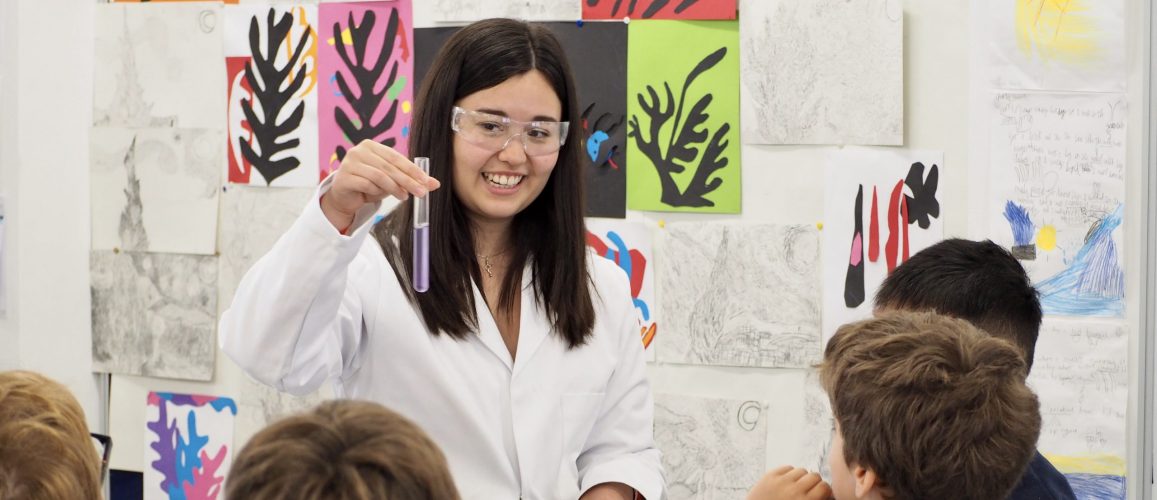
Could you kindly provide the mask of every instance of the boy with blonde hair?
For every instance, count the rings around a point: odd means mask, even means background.
[[[456,500],[459,496],[442,453],[426,433],[404,417],[376,403],[366,401],[337,400],[324,402],[311,411],[285,418],[270,425],[255,435],[236,457],[226,481],[226,499],[275,500],[290,498],[305,500]]]
[[[42,375],[27,371],[8,371],[0,373],[0,500],[20,499],[24,500],[99,499],[101,495],[101,460],[90,436],[83,410],[71,392],[61,384]]]

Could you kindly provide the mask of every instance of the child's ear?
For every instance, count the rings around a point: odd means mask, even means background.
[[[893,490],[872,470],[856,465],[852,472],[855,479],[855,497],[859,499],[886,499],[893,498]]]

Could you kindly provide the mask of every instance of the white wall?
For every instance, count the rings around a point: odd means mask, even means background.
[[[91,122],[92,66],[92,22],[95,3],[72,0],[3,0],[0,15],[3,30],[0,60],[5,68],[0,117],[0,192],[5,196],[8,221],[6,240],[8,283],[8,318],[0,321],[3,366],[36,370],[60,381],[72,389],[87,412],[91,428],[105,428],[99,410],[96,379],[90,369],[90,304],[88,272],[89,235],[88,128]]]
[[[16,3],[10,2],[0,2],[0,197],[7,200],[10,212],[14,203],[15,188],[18,182],[16,123],[16,105],[18,101],[15,76],[17,45]],[[19,358],[19,337],[16,325],[18,311],[1,292],[0,299],[5,301],[0,309],[8,309],[0,319],[0,370],[16,368]],[[14,254],[16,248],[10,233],[0,249],[0,254],[6,256],[0,274],[6,276],[0,283],[10,291],[16,289]]]

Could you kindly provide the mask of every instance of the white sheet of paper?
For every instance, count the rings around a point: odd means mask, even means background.
[[[741,82],[745,105],[741,107],[742,140],[747,144],[838,144],[903,145],[903,21],[898,2],[875,0],[850,2],[843,0],[740,0]]]
[[[91,165],[92,249],[97,250],[119,250],[211,255],[215,253],[222,157],[224,138],[221,130],[201,129],[93,127],[90,136]]]
[[[814,226],[792,225],[681,222],[667,224],[660,253],[659,294],[660,314],[666,324],[657,357],[660,362],[709,365],[803,368],[819,360],[820,350],[819,234]]]
[[[942,152],[864,148],[845,148],[830,152],[825,177],[828,181],[825,195],[823,289],[823,341],[824,345],[840,325],[871,317],[876,290],[889,273],[887,242],[893,237],[888,217],[893,208],[890,199],[898,184],[904,197],[914,197],[920,201],[909,201],[909,221],[920,219],[905,225],[901,223],[901,203],[895,203],[895,266],[903,262],[904,230],[906,226],[909,256],[943,239],[943,222],[939,207],[942,191],[937,189],[943,166]],[[871,235],[873,195],[875,192],[876,220],[878,224],[877,258],[873,260]],[[854,260],[862,270],[862,287],[847,285],[850,265]],[[862,226],[858,246],[855,239],[857,215]],[[856,211],[856,197],[862,187],[862,210]],[[923,165],[922,174],[916,174],[916,163]],[[848,300],[848,295],[857,296],[862,301]],[[937,171],[934,184],[933,171]]]
[[[1105,456],[1118,458],[1123,464],[1127,452],[1126,427],[1129,377],[1128,370],[1128,330],[1122,322],[1055,319],[1046,319],[1039,335],[1029,382],[1040,399],[1043,425],[1038,447],[1043,454],[1088,459]]]
[[[251,63],[257,64],[249,37],[252,21],[257,20],[260,60],[268,59],[266,40],[270,31],[269,16],[272,11],[274,25],[285,21],[285,15],[291,16],[291,28],[288,35],[293,43],[276,43],[277,51],[270,70],[283,70],[289,62],[290,49],[296,51],[300,40],[305,39],[301,56],[296,58],[290,76],[303,67],[306,80],[296,92],[287,99],[275,119],[264,121],[265,125],[248,124],[243,109],[243,100],[249,100],[256,114],[265,105],[256,93],[246,89],[245,70],[232,71],[228,69],[222,83],[227,90],[227,137],[230,161],[225,166],[227,181],[233,183],[279,187],[315,187],[320,179],[318,160],[319,139],[317,94],[319,86],[317,53],[318,37],[318,5],[227,5],[224,10],[224,54],[228,63],[249,58]],[[285,126],[299,107],[303,112],[298,125],[264,144],[284,144],[293,140],[300,141],[297,145],[269,156],[262,151],[261,135],[254,132],[255,127],[267,130]],[[298,161],[297,166],[281,173],[258,166],[251,166],[242,153],[241,142],[248,142],[267,163],[275,163],[292,157]],[[292,75],[285,80],[265,83],[261,77],[255,78],[259,86],[275,85],[286,89],[290,83]],[[229,174],[230,164],[243,165],[238,167],[248,178],[244,182]]]
[[[207,381],[212,379],[217,348],[214,335],[217,317],[217,265],[215,256],[164,254],[159,253],[95,251],[90,256],[92,309],[92,371],[131,375]]]
[[[595,250],[590,240],[592,236],[598,239],[611,255],[601,254],[600,257],[606,258],[617,264],[632,282],[632,291],[636,309],[639,315],[641,335],[644,339],[647,361],[655,361],[655,348],[654,339],[658,338],[660,327],[655,292],[654,278],[656,271],[653,247],[653,225],[642,222],[615,219],[587,218],[586,223],[588,233],[588,249]],[[629,255],[637,251],[642,265],[637,265],[633,256],[625,259],[618,257],[622,251]],[[635,282],[639,284],[637,293]]]
[[[1127,108],[1125,97],[1118,94],[1035,94],[995,93],[991,101],[989,197],[986,214],[990,239],[1013,250],[1041,291],[1045,314],[1119,316],[1124,313],[1123,206],[1125,199],[1125,151]],[[1004,214],[1021,207],[1029,219],[1014,216],[1011,220]],[[1022,228],[1018,236],[1013,227]]]
[[[655,399],[655,444],[663,453],[662,457],[670,500],[683,500],[715,498],[724,499],[742,499],[765,472],[768,403],[756,401],[713,399],[663,394],[656,394]]]
[[[466,22],[498,17],[514,18],[529,21],[568,21],[573,22],[582,18],[581,3],[575,0],[540,0],[532,1],[486,0],[431,0],[433,4],[433,22]]]
[[[98,70],[93,73],[94,126],[122,127],[168,127],[221,129],[225,121],[225,66],[222,56],[222,6],[206,3],[173,3],[161,5],[141,5],[121,3],[97,4],[95,16],[95,64]]]
[[[149,392],[146,410],[145,468],[143,478],[144,496],[146,500],[167,500],[171,498],[223,498],[225,476],[229,470],[235,453],[233,440],[234,424],[238,409],[232,398]]]
[[[1127,80],[1125,2],[1121,0],[1015,0],[988,0],[981,2],[988,17],[980,24],[987,27],[982,47],[986,47],[992,87],[1004,89],[1018,89],[1115,92],[1125,90]]]

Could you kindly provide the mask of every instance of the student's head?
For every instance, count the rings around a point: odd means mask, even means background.
[[[1005,498],[1019,480],[1034,453],[1041,423],[1037,398],[1025,384],[1025,360],[1009,342],[987,334],[965,321],[931,313],[891,312],[872,319],[842,326],[828,343],[820,371],[821,382],[828,393],[837,426],[829,458],[833,487],[837,500],[860,498],[922,499],[943,498],[987,500]]]
[[[878,311],[895,310],[932,311],[966,320],[995,336],[1008,340],[1020,348],[1025,355],[1027,367],[1031,369],[1042,316],[1038,294],[1020,263],[1005,249],[990,241],[979,242],[960,239],[948,239],[922,250],[893,270],[876,293],[875,306]]]
[[[0,499],[54,500],[59,499],[100,499],[100,479],[101,461],[91,439],[83,411],[75,397],[62,385],[41,375],[25,371],[0,372]]]
[[[503,267],[513,270],[502,284],[497,306],[509,311],[522,290],[521,269],[530,260],[534,284],[555,330],[573,347],[581,344],[593,327],[593,309],[587,284],[584,214],[582,127],[573,75],[559,41],[547,27],[508,19],[491,19],[470,24],[453,34],[439,50],[417,94],[409,145],[411,155],[430,157],[431,173],[443,186],[430,194],[430,267],[439,271],[431,274],[429,293],[409,295],[419,305],[429,331],[463,338],[476,326],[471,281],[481,279],[474,240],[475,230],[509,226],[510,242],[499,242]],[[405,203],[374,230],[399,278],[405,284],[412,265],[411,206]]]
[[[254,435],[235,458],[226,482],[226,498],[265,500],[292,498],[304,500],[382,500],[404,499],[455,500],[459,498],[442,453],[420,428],[396,413],[372,402],[348,400],[327,401],[308,412],[288,417],[274,423]]]

